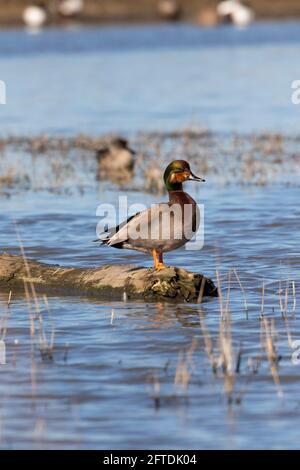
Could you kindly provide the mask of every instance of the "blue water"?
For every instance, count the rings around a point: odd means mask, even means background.
[[[62,135],[79,133],[100,134],[113,131],[133,133],[139,130],[168,129],[196,124],[218,132],[242,131],[248,133],[254,131],[279,131],[292,134],[299,133],[299,107],[291,103],[291,82],[299,78],[298,56],[300,51],[300,28],[298,23],[289,22],[285,23],[258,23],[245,30],[223,27],[215,29],[198,28],[190,25],[115,27],[69,30],[48,30],[39,34],[30,34],[23,31],[0,31],[0,78],[7,84],[7,105],[0,107],[1,134],[38,134],[42,132]]]
[[[0,292],[0,328],[5,337],[7,365],[0,365],[0,448],[74,449],[191,448],[197,449],[298,448],[300,366],[292,362],[292,349],[287,338],[300,338],[299,307],[299,189],[291,175],[285,175],[285,181],[256,187],[247,176],[247,186],[221,185],[222,178],[210,178],[199,188],[188,182],[187,190],[205,207],[205,241],[203,250],[195,252],[183,249],[166,254],[166,263],[201,272],[216,279],[218,270],[225,304],[229,291],[232,320],[232,342],[234,359],[242,347],[241,373],[235,374],[234,397],[239,402],[228,405],[221,370],[214,376],[205,349],[205,337],[198,318],[203,315],[217,354],[219,336],[220,308],[218,298],[208,299],[202,304],[181,304],[132,302],[122,299],[110,302],[80,297],[48,297],[50,313],[43,297],[39,297],[39,306],[48,342],[55,329],[53,362],[43,362],[39,352],[38,330],[31,338],[28,303],[22,294],[13,291],[11,305],[7,307],[8,292]],[[0,78],[7,84],[7,104],[0,107],[0,136],[46,133],[65,136],[83,132],[93,135],[119,131],[130,135],[142,130],[164,130],[193,125],[206,127],[216,133],[220,146],[230,132],[271,131],[297,135],[299,130],[299,107],[291,104],[291,81],[299,78],[300,27],[298,23],[260,23],[241,31],[230,28],[202,29],[187,25],[178,26],[116,27],[70,30],[49,30],[37,35],[12,30],[0,32]],[[96,208],[101,201],[116,203],[119,195],[127,195],[131,204],[143,200],[146,206],[163,198],[141,192],[116,190],[110,183],[97,187],[93,182],[82,194],[73,187],[71,194],[40,191],[34,177],[35,188],[26,191],[20,185],[8,192],[0,187],[0,249],[19,254],[15,220],[28,257],[55,264],[82,266],[96,266],[109,263],[132,263],[150,267],[152,259],[140,253],[96,246],[93,242],[97,223]],[[278,370],[280,385],[274,383],[262,342],[262,312],[272,325],[273,340],[280,359]],[[23,174],[22,152],[8,147],[4,156],[16,173]],[[189,374],[188,387],[184,390],[174,382],[182,356]],[[236,268],[245,291],[244,295],[235,277],[228,278],[229,269]],[[37,161],[33,157],[32,173],[38,168]],[[296,306],[293,299],[292,280],[296,290]],[[255,363],[259,363],[258,373],[252,372]],[[51,158],[46,152],[39,159]],[[246,295],[248,312],[243,308]]]

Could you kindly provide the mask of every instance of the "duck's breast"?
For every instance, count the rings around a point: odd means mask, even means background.
[[[200,211],[198,205],[192,197],[187,193],[183,191],[175,191],[170,194],[170,204],[179,204],[182,209],[182,220],[184,235],[186,240],[190,240],[198,230],[200,223]]]

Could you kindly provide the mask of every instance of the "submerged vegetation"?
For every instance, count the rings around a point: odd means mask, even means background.
[[[216,402],[219,396],[224,396],[229,407],[238,406],[244,401],[247,407],[247,392],[251,390],[251,382],[265,381],[274,383],[274,390],[281,402],[284,397],[290,400],[288,387],[283,386],[296,379],[291,375],[288,363],[293,364],[292,360],[295,353],[295,346],[293,342],[289,322],[295,320],[296,310],[296,291],[294,282],[287,281],[283,292],[281,288],[282,280],[278,283],[279,289],[270,284],[268,294],[263,285],[260,301],[260,311],[253,312],[251,320],[248,315],[248,309],[245,290],[236,271],[232,270],[223,275],[223,283],[220,279],[220,275],[217,270],[219,307],[219,328],[212,331],[208,328],[205,316],[205,309],[200,306],[194,310],[195,316],[198,312],[199,333],[194,336],[190,344],[183,350],[179,351],[177,365],[171,368],[169,362],[160,374],[155,373],[150,381],[152,387],[149,392],[156,408],[166,405],[181,404],[183,399],[186,405],[192,400],[197,400],[195,385],[201,395],[201,381],[210,380]],[[240,308],[244,313],[244,320],[234,320],[231,310],[231,300],[232,290],[240,290]],[[265,297],[273,296],[274,305],[266,310],[264,305]],[[244,345],[241,339],[251,324],[251,332],[248,336],[247,341],[248,345]],[[174,374],[173,391],[169,388],[172,384],[172,374]],[[239,334],[234,334],[237,321]],[[285,305],[282,304],[282,294],[285,298]],[[193,389],[191,397],[188,390]],[[196,319],[192,324],[195,328]],[[209,371],[211,375],[209,380]]]
[[[131,174],[126,168],[123,179],[121,171],[116,175],[111,175],[112,182],[122,188],[159,193],[163,193],[162,175],[163,169],[169,161],[178,158],[188,160],[201,175],[209,177],[210,181],[219,185],[228,185],[235,184],[250,186],[256,185],[263,186],[279,183],[285,185],[299,185],[300,162],[299,139],[276,134],[233,135],[221,138],[202,130],[192,129],[165,133],[140,133],[130,140],[130,144],[137,152]],[[73,138],[55,138],[44,136],[33,138],[7,138],[0,141],[0,194],[8,196],[11,190],[26,189],[71,194],[75,191],[83,192],[90,188],[105,187],[106,181],[98,181],[98,166],[97,153],[101,147],[110,142],[115,137],[111,135],[100,138],[81,135]]]

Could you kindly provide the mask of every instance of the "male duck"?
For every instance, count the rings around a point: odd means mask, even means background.
[[[190,195],[183,191],[182,183],[189,180],[200,181],[205,181],[205,180],[193,174],[188,163],[183,160],[176,160],[168,165],[164,173],[164,182],[169,195],[169,202],[155,204],[151,208],[137,213],[115,228],[105,231],[105,237],[98,239],[104,244],[116,248],[132,249],[144,252],[151,253],[154,259],[154,265],[155,269],[159,270],[164,268],[163,259],[163,253],[176,249],[182,246],[193,237],[199,227],[200,219],[199,209],[196,203]]]

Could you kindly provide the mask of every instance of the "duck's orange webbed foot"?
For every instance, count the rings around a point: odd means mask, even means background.
[[[166,267],[163,263],[163,256],[162,252],[159,252],[157,257],[157,252],[154,248],[152,251],[152,255],[154,260],[154,268],[157,270],[161,270],[165,268]]]
[[[156,267],[156,270],[161,270],[167,267],[162,263],[158,263]]]

